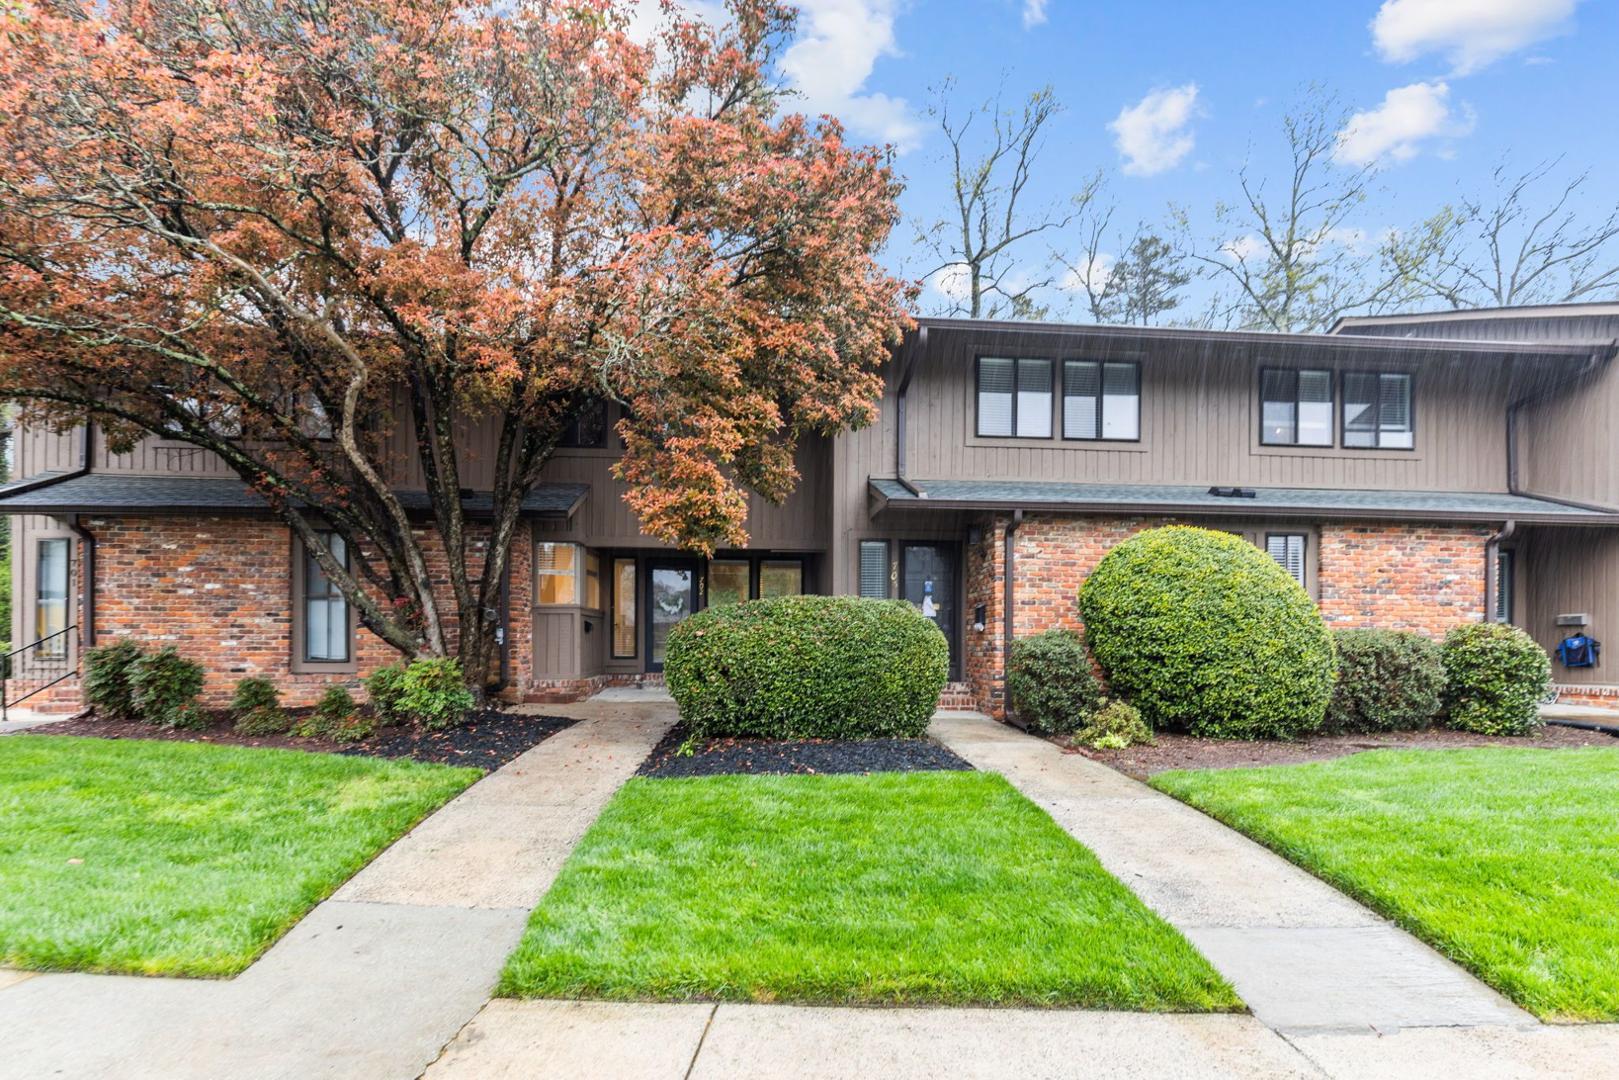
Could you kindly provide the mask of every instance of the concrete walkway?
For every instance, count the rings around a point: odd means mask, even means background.
[[[243,974],[226,981],[0,972],[0,1078],[80,1077],[139,1078],[408,1078],[417,1076],[486,1001],[505,959],[519,939],[529,910],[552,881],[564,858],[614,791],[629,777],[673,720],[672,710],[641,706],[628,715],[615,708],[570,706],[555,712],[590,718],[554,736],[469,789],[402,839],[315,909]]]
[[[1301,1035],[1337,1031],[1393,1031],[1408,1027],[1468,1025],[1534,1026],[1537,1021],[1421,942],[1270,851],[1183,804],[1109,768],[973,713],[936,716],[932,732],[977,767],[1001,773],[1099,857],[1104,866],[1190,939],[1231,982],[1259,1019],[1279,1031]]]

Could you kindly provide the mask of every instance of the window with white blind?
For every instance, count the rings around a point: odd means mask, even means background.
[[[1509,548],[1497,551],[1496,574],[1496,585],[1494,621],[1509,624],[1512,620],[1515,578],[1515,552]]]
[[[1306,573],[1306,561],[1307,535],[1300,533],[1278,533],[1272,532],[1266,534],[1266,551],[1302,586],[1307,586]]]
[[[1041,358],[1005,358],[983,357],[978,360],[977,383],[977,436],[986,437],[1049,438],[1052,434],[1053,360]]]
[[[1414,448],[1413,379],[1409,373],[1386,373],[1346,372],[1343,376],[1343,447],[1348,448],[1397,449],[1409,450]]]
[[[889,543],[884,540],[861,541],[859,547],[859,595],[866,598],[887,599],[889,595],[890,575],[890,564]]]
[[[302,615],[302,661],[314,664],[347,664],[351,659],[352,629],[347,599],[321,567],[314,555],[306,549],[304,555]],[[345,540],[333,531],[317,534],[324,548],[340,566],[347,568],[349,564]]]
[[[49,641],[37,650],[42,657],[60,657],[68,655],[68,635],[62,633],[68,627],[71,541],[66,538],[49,538],[38,540],[35,599],[35,641]]]
[[[1331,447],[1333,443],[1333,376],[1331,371],[1311,369],[1268,369],[1261,370],[1261,443],[1265,445]]]
[[[1063,365],[1063,438],[1071,440],[1100,440],[1137,441],[1140,436],[1140,384],[1139,365],[1131,362],[1065,361]]]

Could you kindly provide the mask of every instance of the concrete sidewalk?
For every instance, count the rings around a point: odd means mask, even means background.
[[[1529,1028],[1536,1020],[1421,942],[1275,854],[1195,810],[1101,764],[973,713],[940,713],[930,732],[978,768],[1001,773],[1100,858],[1103,865],[1191,940],[1232,984],[1259,1020],[1283,1033],[1390,1032],[1409,1027],[1483,1025]]]
[[[528,915],[587,826],[674,720],[672,710],[641,707],[632,711],[567,707],[566,714],[590,718],[556,735],[470,788],[403,838],[316,908],[242,975],[225,981],[0,972],[0,1077],[217,1078],[408,1078],[417,1076],[486,1001],[507,955],[516,945]]]

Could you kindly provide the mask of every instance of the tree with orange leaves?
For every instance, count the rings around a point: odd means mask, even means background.
[[[486,672],[494,654],[493,613],[523,503],[570,422],[595,398],[625,403],[619,476],[648,533],[699,551],[743,543],[748,488],[778,501],[792,490],[797,440],[871,422],[881,387],[879,368],[906,320],[907,289],[873,260],[895,222],[897,185],[882,150],[846,145],[838,122],[785,113],[772,65],[794,15],[777,0],[730,0],[723,27],[691,19],[666,0],[664,27],[650,44],[631,39],[624,0],[343,0],[111,0],[16,0],[0,7],[0,397],[22,402],[25,418],[62,429],[93,420],[116,451],[153,432],[211,451],[269,501],[372,631],[408,657],[458,655],[469,673]],[[471,537],[455,438],[478,423],[496,431],[487,531]],[[395,485],[407,466],[425,479],[431,525],[412,518]],[[434,593],[432,546],[447,555],[448,595]],[[333,559],[318,535],[328,529],[344,538],[348,563]]]

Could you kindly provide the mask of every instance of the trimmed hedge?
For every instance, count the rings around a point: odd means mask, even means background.
[[[948,676],[948,644],[937,626],[907,602],[826,596],[798,596],[757,600],[706,609],[681,621],[669,633],[664,676],[684,722],[696,736],[755,736],[781,738],[830,738],[919,737],[926,729]]]
[[[1551,669],[1547,653],[1522,629],[1499,623],[1474,623],[1456,627],[1445,636],[1442,653],[1447,682],[1443,697],[1447,726],[1476,734],[1518,736],[1533,733],[1540,725],[1538,706],[1551,684]]]
[[[1100,691],[1082,640],[1073,630],[1055,629],[1014,641],[1007,669],[1006,685],[1012,707],[1028,731],[1038,734],[1068,734],[1084,726],[1100,703]]]
[[[1246,739],[1295,737],[1319,729],[1332,691],[1334,671],[1332,641],[1316,607],[1301,586],[1267,554],[1236,535],[1188,526],[1168,526],[1142,532],[1111,549],[1087,579],[1080,593],[1087,641],[1114,692],[1130,700],[1153,728],[1181,728],[1197,736]]]
[[[96,709],[97,713],[111,719],[134,719],[139,717],[135,706],[131,681],[135,667],[144,655],[139,646],[129,638],[120,638],[108,644],[88,649],[85,654],[84,692],[86,701]]]
[[[209,718],[196,703],[206,681],[202,665],[184,657],[172,646],[166,646],[158,652],[141,656],[132,666],[129,680],[134,711],[143,722],[164,726],[199,730],[208,727]]]
[[[1440,645],[1419,633],[1404,631],[1346,629],[1334,631],[1333,639],[1338,659],[1338,678],[1322,730],[1332,733],[1369,733],[1426,728],[1436,719],[1441,709],[1446,677]]]
[[[230,708],[234,718],[233,730],[241,736],[266,736],[286,733],[292,726],[292,719],[280,705],[279,691],[270,680],[258,677],[245,677],[236,684]]]

